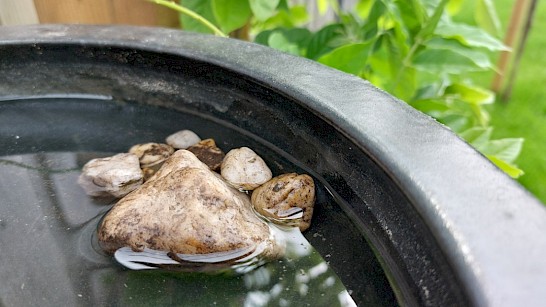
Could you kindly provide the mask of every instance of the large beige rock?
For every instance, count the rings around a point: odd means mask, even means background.
[[[254,213],[248,196],[229,186],[219,175],[215,174],[189,151],[179,150],[166,160],[161,169],[139,188],[119,201],[104,218],[98,229],[98,236],[101,247],[110,254],[123,247],[129,247],[134,251],[141,251],[149,249],[181,254],[201,254],[216,253],[241,249],[251,249],[258,246],[265,249],[262,255],[267,258],[276,258],[281,256],[283,249],[277,245],[268,225]]]

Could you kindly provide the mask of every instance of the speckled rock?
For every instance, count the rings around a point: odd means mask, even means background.
[[[301,208],[303,213],[296,223],[302,232],[309,228],[311,222],[315,201],[315,187],[313,179],[308,175],[305,174],[299,175],[295,173],[288,173],[276,177],[254,190],[252,194],[252,203],[257,212],[264,216],[269,217],[274,221],[286,221],[290,220],[290,214],[297,213],[293,208]]]
[[[223,160],[225,156],[225,154],[221,149],[216,146],[214,139],[205,139],[194,145],[187,148],[187,150],[193,153],[197,158],[208,166],[211,170],[215,171],[219,171]]]
[[[182,130],[168,136],[166,139],[166,143],[176,149],[185,149],[198,143],[201,141],[201,138],[191,130]]]
[[[221,174],[228,183],[239,189],[252,190],[271,179],[273,174],[262,158],[257,155],[254,151],[247,147],[242,147],[229,151],[221,165]]]
[[[144,144],[138,144],[133,146],[129,149],[129,153],[133,153],[138,157],[140,164],[141,168],[150,168],[159,164],[163,162],[174,152],[174,148],[169,145],[165,144],[157,143],[146,143]]]

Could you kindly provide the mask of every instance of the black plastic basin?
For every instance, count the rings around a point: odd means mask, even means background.
[[[121,152],[136,142],[157,140],[177,130],[189,128],[206,137],[214,137],[225,151],[235,147],[248,146],[261,153],[275,172],[293,170],[311,174],[318,183],[318,198],[315,219],[305,236],[329,263],[359,305],[486,306],[541,306],[546,300],[546,238],[546,210],[536,199],[448,129],[359,78],[261,46],[234,40],[156,28],[46,25],[0,28],[0,156],[62,152]],[[17,235],[6,236],[12,221],[0,215],[0,248],[4,249]],[[0,249],[0,272],[9,272],[10,264]],[[13,203],[0,199],[0,209]],[[85,155],[79,158],[77,168],[85,162]]]

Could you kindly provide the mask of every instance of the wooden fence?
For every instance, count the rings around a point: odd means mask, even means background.
[[[169,9],[141,0],[0,0],[0,25],[26,24],[45,23],[69,23],[92,24],[120,24],[177,27],[179,26],[179,21],[177,13]]]

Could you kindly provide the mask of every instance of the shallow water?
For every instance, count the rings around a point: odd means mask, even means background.
[[[340,301],[336,293],[345,293],[333,269],[358,305],[375,306],[397,306],[395,296],[379,263],[358,225],[350,217],[346,201],[351,201],[351,191],[339,191],[347,200],[328,188],[328,180],[337,180],[336,174],[317,174],[279,148],[229,123],[199,114],[149,106],[85,98],[68,97],[64,98],[32,98],[0,102],[0,230],[0,306],[131,305],[214,305],[255,306],[267,302],[271,305],[283,305],[295,299],[297,305],[334,306]],[[251,147],[262,156],[274,174],[293,172],[308,173],[315,178],[317,197],[311,228],[303,234],[313,247],[309,255],[268,264],[244,276],[233,277],[153,271],[132,271],[124,268],[93,245],[93,234],[98,220],[108,209],[113,199],[96,200],[88,197],[76,183],[81,167],[92,158],[126,151],[135,144],[162,140],[172,132],[189,128],[204,138],[213,137],[224,151],[243,146]]]
[[[0,260],[2,264],[11,264],[1,266],[0,296],[4,305],[151,305],[176,304],[198,306],[220,305],[225,306],[306,305],[350,306],[354,304],[340,280],[323,259],[298,231],[288,233],[287,258],[267,264],[241,276],[196,274],[154,271],[131,271],[117,264],[113,258],[102,253],[96,243],[95,232],[100,218],[111,206],[112,199],[93,199],[87,196],[77,182],[82,162],[91,158],[109,155],[105,153],[82,153],[61,152],[5,156],[0,158],[0,193],[2,197],[0,209]]]

